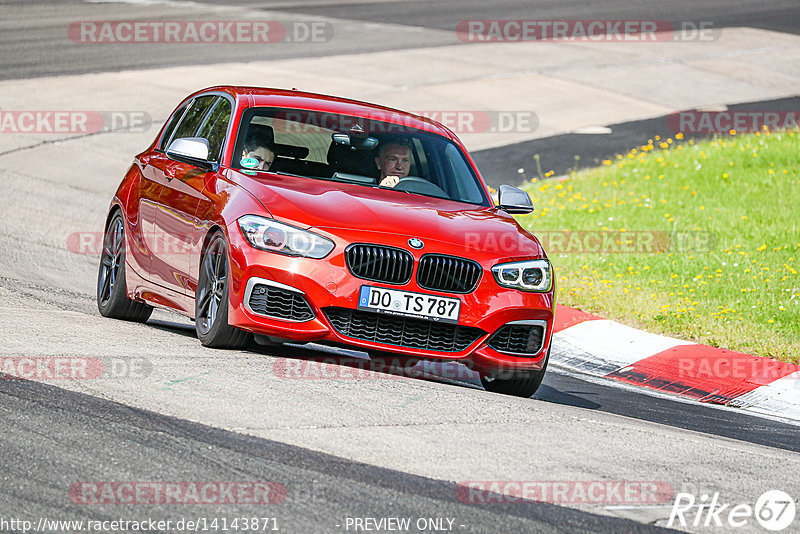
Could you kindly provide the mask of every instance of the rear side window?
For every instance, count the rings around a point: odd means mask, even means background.
[[[218,101],[206,120],[197,136],[209,140],[209,161],[219,162],[221,150],[224,143],[231,114],[231,104],[225,97],[219,97]]]
[[[212,95],[197,98],[191,104],[173,135],[172,140],[187,137],[193,137],[202,123],[205,115],[217,97]]]

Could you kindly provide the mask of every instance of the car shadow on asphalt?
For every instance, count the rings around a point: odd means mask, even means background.
[[[457,362],[449,361],[436,362],[430,361],[411,361],[400,355],[389,355],[379,358],[370,358],[366,353],[341,347],[315,344],[310,343],[305,345],[287,343],[280,345],[261,346],[256,344],[248,348],[252,352],[281,359],[284,363],[276,367],[283,370],[287,378],[326,377],[333,379],[364,378],[378,378],[382,374],[398,379],[416,379],[475,389],[483,389],[478,373]]]
[[[422,361],[409,367],[402,357],[374,359],[369,358],[366,353],[339,347],[314,344],[296,344],[290,343],[270,345],[264,345],[253,342],[245,350],[251,353],[278,358],[277,371],[285,374],[287,378],[319,378],[342,379],[375,378],[381,373],[397,379],[422,380],[473,389],[483,389],[478,373],[457,362],[449,361],[438,362]],[[567,391],[560,382],[559,375],[548,372],[542,385],[532,398],[540,401],[594,410],[601,408],[601,404],[574,393],[592,395],[590,391],[584,392]],[[146,324],[157,329],[196,339],[194,325],[152,318]]]
[[[595,410],[599,409],[602,405],[598,403],[577,395],[573,394],[575,392],[569,392],[563,391],[546,383],[543,383],[534,395],[533,398],[541,401],[581,408]],[[552,377],[552,373],[545,375],[545,382]],[[589,394],[593,393],[585,392]]]
[[[151,327],[164,331],[181,335],[183,336],[198,339],[193,324],[187,324],[169,321],[161,319],[156,319],[150,318],[146,324]]]

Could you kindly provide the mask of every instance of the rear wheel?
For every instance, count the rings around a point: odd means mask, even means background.
[[[503,373],[499,373],[498,376],[486,375],[488,376],[481,376],[481,381],[485,389],[490,392],[528,398],[535,394],[541,384],[544,377],[549,358],[550,351],[548,348],[548,352],[545,358],[542,369],[537,371],[517,371],[507,376]]]
[[[127,293],[125,269],[125,245],[124,222],[121,212],[117,212],[112,218],[105,233],[98,275],[97,290],[97,302],[99,310],[102,316],[118,319],[139,322],[145,322],[152,313],[152,307],[128,298]]]
[[[213,235],[203,256],[201,263],[195,302],[195,325],[198,338],[204,346],[215,348],[243,348],[251,342],[251,334],[228,325],[229,277],[229,266],[226,239],[220,231]]]

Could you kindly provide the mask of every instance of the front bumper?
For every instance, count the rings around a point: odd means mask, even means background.
[[[418,287],[415,275],[407,284],[400,286],[360,279],[351,274],[346,265],[344,250],[352,242],[375,242],[376,236],[357,231],[345,236],[314,230],[336,241],[336,248],[324,259],[297,258],[254,249],[247,243],[235,223],[228,228],[231,261],[228,321],[231,325],[244,330],[292,341],[330,343],[349,346],[361,350],[381,350],[423,359],[459,361],[482,373],[501,368],[528,370],[542,369],[552,336],[555,287],[549,293],[530,293],[501,287],[495,281],[490,270],[497,258],[472,258],[480,263],[484,271],[476,289],[467,295],[432,291]],[[481,333],[464,347],[454,351],[433,350],[380,342],[380,335],[371,340],[343,335],[325,313],[334,309],[357,310],[360,287],[366,285],[458,298],[462,301],[458,324],[463,327],[481,329]],[[309,304],[312,318],[300,314],[292,319],[278,318],[273,314],[256,313],[249,304],[253,289],[260,282],[286,292],[296,292]],[[532,322],[545,326],[540,350],[534,354],[519,354],[497,351],[488,344],[494,334],[510,323],[527,324]],[[407,249],[417,262],[423,253],[406,247],[406,237],[381,234],[378,240],[382,244]],[[426,252],[460,255],[450,245],[427,240]]]

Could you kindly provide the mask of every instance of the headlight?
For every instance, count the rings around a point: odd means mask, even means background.
[[[313,233],[263,217],[251,215],[240,217],[238,223],[242,233],[251,246],[258,249],[294,256],[300,256],[318,259],[326,256],[332,251],[335,245],[331,240]]]
[[[493,274],[498,284],[502,286],[512,288],[533,292],[549,292],[552,286],[552,270],[549,261],[545,259],[532,260],[501,264],[492,267]]]

